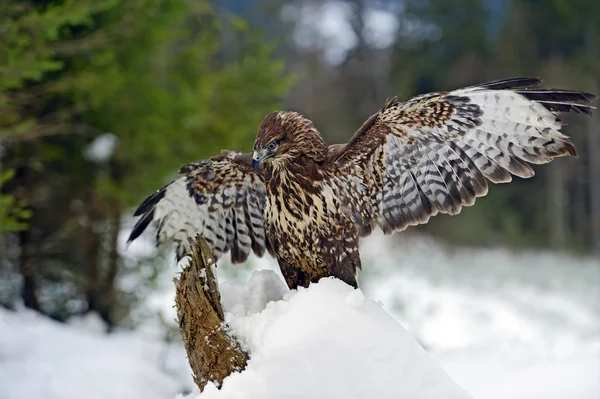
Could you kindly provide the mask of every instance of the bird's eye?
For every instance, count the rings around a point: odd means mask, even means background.
[[[266,150],[270,151],[274,151],[277,147],[278,143],[276,141],[272,141],[266,145],[265,148]]]

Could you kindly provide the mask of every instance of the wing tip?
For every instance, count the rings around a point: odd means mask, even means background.
[[[515,91],[529,100],[537,102],[550,111],[556,113],[564,113],[573,112],[583,114],[591,115],[595,107],[588,104],[598,97],[592,93],[571,90],[551,89],[535,89],[533,90],[523,89]]]
[[[153,210],[156,205],[160,200],[164,198],[166,187],[161,188],[163,189],[158,190],[154,193],[145,199],[142,203],[136,210],[132,216],[140,216],[147,213],[152,210]]]
[[[586,102],[590,102],[594,101],[598,99],[598,95],[593,93],[587,92],[579,92],[581,95],[585,97]],[[594,109],[597,107],[593,107]]]
[[[150,223],[153,221],[155,208],[159,201],[164,198],[166,187],[164,187],[157,191],[145,199],[142,203],[136,210],[133,215],[134,217],[143,216],[136,223],[129,236],[126,243],[128,245],[142,234]]]
[[[513,78],[509,78],[497,80],[492,81],[477,85],[476,87],[484,88],[494,90],[514,89],[521,88],[533,87],[538,86],[543,83],[543,79],[539,77],[515,77]]]
[[[140,236],[144,232],[148,225],[152,222],[154,215],[154,209],[152,209],[144,215],[135,225],[130,234],[127,240],[127,244],[129,244]]]

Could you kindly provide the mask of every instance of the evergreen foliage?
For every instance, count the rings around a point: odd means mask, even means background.
[[[274,45],[240,18],[222,13],[208,1],[182,0],[131,0],[4,1],[0,2],[0,13],[4,16],[0,25],[0,141],[6,149],[1,159],[3,167],[15,170],[8,175],[0,204],[3,223],[12,230],[25,228],[21,220],[30,215],[29,227],[18,236],[21,254],[0,265],[4,274],[28,264],[28,278],[39,289],[20,292],[25,303],[38,303],[37,299],[23,296],[38,295],[40,290],[52,290],[58,293],[39,301],[41,310],[58,319],[83,311],[96,310],[111,324],[125,316],[137,292],[121,292],[115,285],[116,276],[131,273],[139,275],[139,266],[126,264],[119,256],[119,233],[128,208],[169,179],[182,164],[217,153],[222,147],[241,151],[249,148],[257,127],[265,114],[276,109],[291,82],[284,70],[284,62],[273,56]],[[138,285],[149,285],[156,271],[142,274]],[[14,301],[15,293],[5,296]],[[4,214],[17,216],[8,220]]]

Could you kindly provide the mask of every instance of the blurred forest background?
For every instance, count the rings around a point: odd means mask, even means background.
[[[524,75],[545,77],[546,86],[600,92],[600,2],[593,0],[349,0],[343,1],[245,0],[0,0],[0,303],[9,308],[20,302],[58,320],[96,310],[111,326],[122,322],[153,281],[165,259],[131,261],[120,256],[119,232],[131,223],[131,211],[144,197],[172,179],[180,165],[218,153],[221,148],[248,151],[263,115],[278,109],[294,109],[312,118],[330,143],[343,142],[392,95],[405,98],[424,92],[449,89],[494,79]],[[568,118],[567,134],[571,134],[580,154],[579,160],[562,159],[536,169],[537,178],[491,187],[490,194],[456,217],[439,216],[418,229],[457,245],[506,246],[521,248],[547,248],[600,255],[600,112],[589,118]],[[137,289],[125,290],[115,281],[133,275]]]

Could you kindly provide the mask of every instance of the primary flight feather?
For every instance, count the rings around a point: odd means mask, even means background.
[[[334,276],[356,287],[356,273],[361,266],[357,241],[378,226],[387,234],[426,222],[437,213],[457,214],[488,191],[487,181],[502,183],[511,181],[512,174],[527,179],[535,174],[527,163],[542,164],[561,156],[576,156],[575,146],[560,131],[562,125],[557,116],[563,112],[591,113],[594,95],[582,92],[533,88],[542,82],[534,78],[514,78],[445,92],[425,94],[404,102],[393,99],[364,123],[347,144],[328,146],[310,120],[295,112],[281,111],[267,115],[258,130],[252,154],[223,151],[221,155],[186,165],[179,172],[184,175],[146,199],[134,214],[140,217],[128,240],[135,240],[151,222],[155,222],[157,245],[173,240],[178,260],[190,250],[188,238],[200,233],[218,258],[230,250],[232,263],[244,262],[252,251],[260,257],[267,251],[276,258],[289,287],[307,286],[323,277]]]

